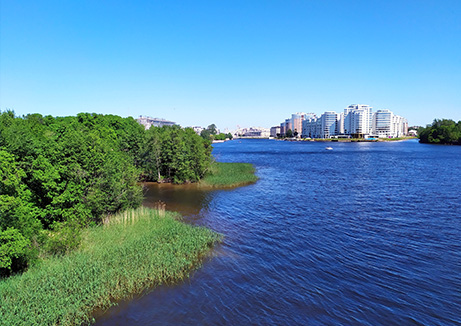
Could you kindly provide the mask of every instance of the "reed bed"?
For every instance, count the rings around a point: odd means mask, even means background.
[[[203,178],[200,182],[200,185],[206,187],[235,187],[253,183],[257,181],[257,177],[255,174],[255,170],[252,164],[246,163],[226,163],[216,162],[212,165],[210,173]]]
[[[214,243],[220,240],[220,235],[202,227],[196,227],[179,222],[174,213],[143,208],[114,215],[106,218],[103,226],[91,228],[85,231],[81,248],[65,256],[50,258],[31,268],[25,273],[0,281],[0,325],[72,325],[91,324],[94,320],[91,315],[97,309],[107,309],[116,301],[160,284],[166,284],[176,282],[187,277],[192,269],[196,268]]]

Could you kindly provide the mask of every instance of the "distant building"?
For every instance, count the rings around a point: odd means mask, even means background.
[[[316,115],[314,113],[310,113],[298,112],[299,113],[292,114],[291,118],[286,120],[280,124],[280,135],[284,136],[288,130],[291,130],[293,135],[296,135],[296,137],[301,137],[302,132],[303,128],[303,121],[304,121],[309,118],[313,117]]]
[[[192,126],[194,127],[189,127],[192,128],[195,132],[196,134],[200,135],[201,133],[205,128],[198,126]]]
[[[352,136],[355,138],[362,138],[367,136],[371,134],[372,130],[372,118],[373,116],[372,111],[372,107],[367,105],[357,104],[353,104],[344,109],[344,133]]]
[[[304,138],[329,138],[333,136],[338,135],[341,128],[340,124],[342,120],[342,115],[337,113],[333,111],[327,111],[318,118],[314,115],[303,121],[302,136]]]
[[[291,121],[292,130],[293,134],[295,134],[301,136],[302,130],[302,121],[305,120],[306,114],[307,113],[299,112],[295,114],[292,114]]]
[[[270,128],[270,137],[274,137],[274,138],[281,134],[281,127],[279,126],[275,126]]]
[[[408,124],[406,119],[400,116],[394,114],[390,110],[385,109],[379,110],[373,115],[372,135],[379,138],[393,138],[400,137],[404,136],[408,134]]]
[[[333,111],[326,111],[319,117],[312,113],[301,113],[293,114],[291,119],[286,119],[280,126],[280,134],[284,136],[289,128],[294,132],[299,126],[299,121],[301,121],[301,131],[299,135],[304,138],[350,138],[389,137],[393,138],[408,135],[408,123],[406,119],[400,116],[394,114],[388,110],[379,110],[375,113],[371,112],[373,108],[367,105],[359,104],[353,104],[344,109],[344,113],[337,113]]]
[[[236,130],[233,134],[234,138],[244,137],[255,138],[269,138],[270,136],[270,130],[269,128],[255,127],[252,127],[248,128],[240,128]]]
[[[153,126],[155,127],[170,126],[176,125],[176,123],[174,122],[163,119],[158,118],[154,118],[146,116],[141,116],[137,119],[136,119],[139,123],[145,127],[145,129],[148,129]]]

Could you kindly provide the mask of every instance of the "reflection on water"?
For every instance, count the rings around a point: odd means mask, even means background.
[[[175,185],[166,183],[161,184],[157,183],[149,182],[143,184],[145,196],[143,203],[144,206],[153,208],[158,201],[164,202],[166,205],[166,210],[178,212],[185,216],[192,217],[200,213],[202,209],[207,209],[212,196],[212,190],[201,188],[196,184]]]

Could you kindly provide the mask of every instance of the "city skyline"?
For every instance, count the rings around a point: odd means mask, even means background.
[[[190,4],[180,2],[156,3],[141,1],[127,3],[115,1],[109,4],[88,1],[61,3],[49,1],[31,1],[11,2],[0,0],[0,110],[13,110],[18,115],[33,113],[58,116],[89,112],[137,117],[141,115],[165,118],[184,126],[206,126],[214,122],[220,129],[235,130],[237,125],[270,127],[279,124],[279,119],[294,112],[342,111],[345,103],[366,103],[376,109],[388,109],[407,118],[409,125],[427,125],[437,118],[461,120],[461,45],[457,40],[461,32],[458,15],[461,10],[460,1],[427,1],[413,2],[389,1],[382,3],[329,1],[321,2],[276,1],[272,2],[220,2],[198,1]]]

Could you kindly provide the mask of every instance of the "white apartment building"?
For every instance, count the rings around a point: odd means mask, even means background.
[[[312,113],[305,114],[305,118],[302,122],[302,129],[301,136],[304,138],[330,138],[334,136],[345,137],[363,138],[374,137],[400,137],[408,134],[408,124],[405,118],[395,115],[390,110],[379,110],[373,114],[371,106],[359,104],[354,104],[347,107],[343,113],[337,113],[333,111],[328,111],[317,117]],[[293,125],[289,118],[282,125],[286,128]],[[285,132],[281,131],[282,135]]]
[[[341,128],[340,124],[342,120],[343,115],[337,113],[333,111],[327,111],[318,118],[314,115],[311,117],[303,121],[302,137],[307,138],[329,138],[338,134]]]
[[[344,134],[349,135],[356,137],[363,137],[372,133],[372,120],[373,116],[372,111],[372,107],[367,105],[357,104],[353,104],[344,109]]]
[[[408,133],[408,124],[406,119],[398,115],[394,115],[392,111],[385,109],[379,110],[373,115],[373,122],[372,135],[376,137],[383,138],[391,138],[402,137]]]
[[[317,122],[318,118],[314,115],[307,118],[307,119],[302,122],[302,132],[301,136],[304,138],[314,138],[314,135],[317,135]]]
[[[321,115],[321,133],[320,138],[329,138],[337,134],[337,127],[338,123],[337,116],[338,116],[336,112],[332,111],[328,111]]]
[[[407,119],[397,115],[394,115],[392,122],[393,126],[394,136],[392,137],[400,137],[408,135],[408,123]]]

